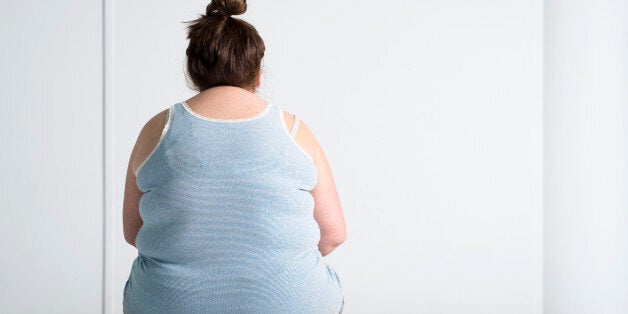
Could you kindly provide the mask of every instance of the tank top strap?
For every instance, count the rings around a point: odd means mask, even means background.
[[[299,124],[299,117],[296,115],[295,114],[295,119],[290,132],[290,136],[294,138],[296,134]]]

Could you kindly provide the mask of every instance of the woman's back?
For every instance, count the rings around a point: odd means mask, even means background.
[[[166,125],[157,144],[137,170],[137,187],[143,192],[138,206],[143,222],[135,241],[138,252],[124,291],[124,310],[129,313],[337,313],[343,303],[343,293],[337,273],[324,262],[318,247],[321,231],[313,215],[315,203],[311,192],[317,182],[317,170],[310,155],[293,140],[299,124],[296,120],[291,131],[285,127],[282,108],[270,103],[258,114],[249,118],[234,120],[211,119],[194,112],[184,101],[169,107]]]

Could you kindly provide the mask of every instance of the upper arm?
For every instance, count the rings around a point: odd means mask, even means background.
[[[152,117],[144,126],[138,136],[128,161],[126,174],[123,207],[123,229],[125,240],[130,244],[135,245],[135,238],[143,222],[139,212],[139,202],[143,193],[137,185],[136,177],[137,169],[150,154],[157,145],[166,122],[167,116],[167,109]]]
[[[296,133],[295,140],[300,143],[304,143],[308,152],[313,155],[313,159],[317,172],[317,182],[314,188],[310,191],[315,201],[314,217],[318,224],[321,232],[321,239],[338,244],[345,241],[347,233],[345,221],[338,193],[330,164],[321,146],[307,124],[301,121]]]

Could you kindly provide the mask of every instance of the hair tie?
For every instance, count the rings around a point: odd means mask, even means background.
[[[230,15],[223,11],[218,9],[215,9],[211,11],[210,14],[217,13],[228,16],[230,16]]]

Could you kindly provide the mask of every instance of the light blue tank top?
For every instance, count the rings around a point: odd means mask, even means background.
[[[344,303],[344,295],[337,272],[324,262],[318,248],[320,230],[313,216],[314,201],[310,191],[316,184],[317,174],[312,158],[294,140],[298,124],[298,118],[290,131],[285,127],[281,107],[269,103],[262,112],[253,117],[235,120],[210,119],[195,113],[182,101],[169,108],[167,121],[158,144],[139,168],[136,179],[142,194],[139,211],[143,222],[136,239],[138,254],[132,265],[129,277],[124,288],[123,305],[124,313],[338,313]]]

